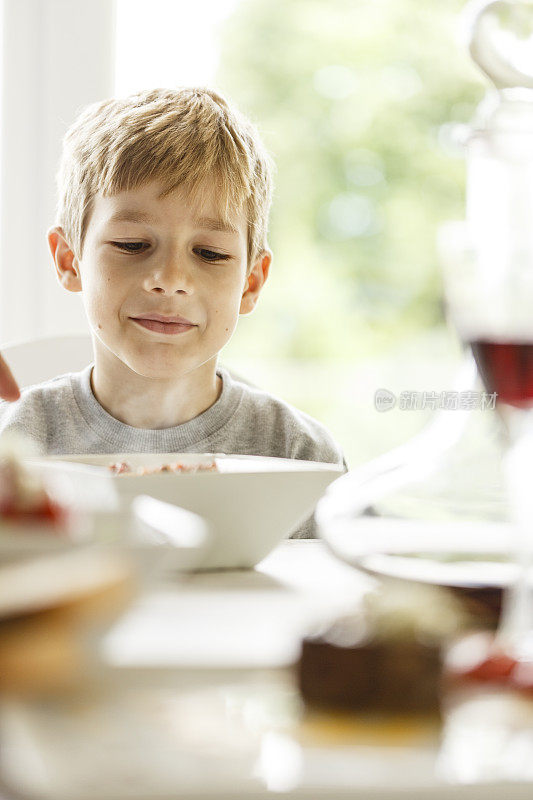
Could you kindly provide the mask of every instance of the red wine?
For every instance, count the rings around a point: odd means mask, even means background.
[[[533,342],[498,342],[480,339],[471,342],[472,351],[478,367],[479,373],[488,391],[498,393],[497,401],[520,407],[527,407],[533,405]]]

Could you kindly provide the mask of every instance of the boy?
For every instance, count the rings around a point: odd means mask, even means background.
[[[0,432],[15,427],[36,439],[45,453],[192,452],[228,452],[344,463],[341,450],[321,423],[265,392],[245,385],[217,366],[218,354],[233,334],[239,315],[252,312],[268,275],[272,257],[266,238],[272,190],[272,164],[253,125],[213,90],[185,88],[176,90],[155,90],[88,106],[66,134],[58,181],[58,224],[49,230],[48,241],[59,281],[67,291],[81,292],[93,339],[94,366],[26,389],[18,402],[0,404]],[[300,537],[314,535],[311,521],[293,534]]]

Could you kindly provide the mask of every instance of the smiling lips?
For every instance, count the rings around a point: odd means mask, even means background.
[[[173,335],[186,332],[197,326],[185,318],[178,316],[164,316],[159,314],[151,313],[142,316],[130,318],[136,323],[147,329],[155,332]]]

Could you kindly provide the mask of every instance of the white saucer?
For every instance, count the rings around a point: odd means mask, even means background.
[[[501,588],[513,581],[517,569],[511,555],[514,542],[514,531],[511,523],[462,521],[443,522],[362,516],[353,520],[333,520],[320,532],[333,552],[344,561],[373,574],[453,587]]]

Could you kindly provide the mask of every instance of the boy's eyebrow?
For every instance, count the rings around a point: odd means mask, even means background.
[[[109,223],[126,221],[127,222],[143,222],[150,223],[155,221],[154,217],[146,212],[141,211],[124,209],[113,214],[108,221]]]
[[[224,232],[234,234],[239,233],[238,229],[218,218],[205,217],[201,217],[194,220],[194,223],[197,227],[209,230]]]
[[[152,223],[156,221],[154,217],[146,212],[141,211],[124,209],[113,214],[108,221],[110,223],[117,222]],[[194,220],[194,225],[199,228],[227,233],[236,234],[239,232],[234,226],[218,218],[206,217],[201,217]]]

